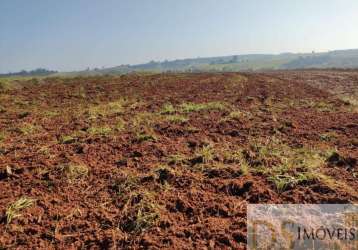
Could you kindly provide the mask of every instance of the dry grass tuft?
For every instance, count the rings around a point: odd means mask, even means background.
[[[13,219],[17,218],[21,216],[21,210],[22,210],[31,206],[34,204],[35,200],[27,197],[22,197],[16,201],[9,206],[6,211],[6,220],[7,224],[11,223]]]

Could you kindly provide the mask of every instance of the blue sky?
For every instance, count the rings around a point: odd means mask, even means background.
[[[323,51],[338,49],[358,48],[358,0],[352,0],[56,0],[0,0],[0,72],[4,72],[41,67],[63,71],[83,69],[87,67],[105,67],[126,64],[143,63],[152,60],[158,60],[239,54]]]

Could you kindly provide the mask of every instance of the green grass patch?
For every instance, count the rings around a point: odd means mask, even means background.
[[[113,190],[117,193],[122,204],[122,210],[120,214],[120,220],[119,227],[124,231],[130,233],[138,234],[143,232],[149,229],[158,223],[160,218],[160,209],[157,204],[158,198],[156,197],[156,193],[148,191],[147,189],[143,189],[143,185],[140,178],[136,175],[130,174],[126,174],[120,178],[116,180],[113,186]]]
[[[176,165],[187,164],[188,162],[188,158],[185,156],[181,154],[175,154],[173,155],[169,155],[167,158],[167,163],[170,165]]]
[[[158,138],[157,137],[154,133],[155,132],[141,132],[136,134],[136,139],[138,142],[151,141],[157,141]]]
[[[72,133],[68,135],[62,135],[58,140],[59,143],[66,144],[70,144],[75,142],[79,140],[78,139],[82,137],[82,136],[86,136],[86,132],[79,130],[80,131],[75,131]]]
[[[327,153],[311,148],[304,147],[300,148],[293,148],[285,144],[274,138],[269,138],[271,139],[264,142],[259,142],[255,141],[250,145],[250,149],[244,150],[243,153],[244,157],[251,169],[257,173],[265,175],[269,181],[273,183],[279,192],[282,192],[299,184],[319,179],[318,176],[323,176],[319,169],[323,166],[326,159]]]
[[[44,117],[52,118],[53,117],[59,116],[61,114],[57,111],[53,111],[49,110],[48,111],[44,111],[43,114]]]
[[[66,136],[61,136],[59,142],[63,144],[70,144],[76,141],[76,138],[73,137],[68,135]]]
[[[188,121],[189,119],[186,117],[182,115],[169,115],[165,117],[165,120],[172,123],[184,123]]]
[[[103,126],[101,127],[91,127],[86,131],[92,136],[104,136],[108,135],[112,132],[112,128],[108,126]]]
[[[4,141],[6,137],[5,132],[0,131],[0,142]]]
[[[160,210],[157,204],[157,199],[154,193],[146,191],[142,191],[140,192],[132,192],[128,195],[128,199],[122,211],[122,218],[120,222],[120,226],[122,230],[128,232],[138,234],[144,232],[158,223],[160,218]]]
[[[162,118],[160,115],[154,113],[148,112],[142,112],[136,114],[131,121],[131,124],[134,129],[146,128],[149,129],[152,125],[160,122]]]
[[[7,111],[4,107],[0,105],[0,114],[3,113],[5,113]]]
[[[28,123],[24,123],[19,129],[20,132],[24,135],[29,135],[39,132],[40,128],[39,126],[36,126],[32,124]]]
[[[126,125],[125,121],[121,119],[119,119],[116,123],[114,129],[117,131],[123,131],[125,129]]]
[[[229,112],[231,113],[227,116],[231,119],[234,120],[239,120],[243,118],[244,116],[243,112],[239,111],[232,111],[234,112]]]
[[[212,162],[215,156],[215,152],[213,147],[211,145],[207,145],[200,148],[195,152],[195,156],[199,161],[199,158],[201,162],[205,164]]]
[[[99,117],[103,117],[113,115],[123,114],[125,111],[125,107],[124,107],[127,103],[127,101],[123,99],[121,99],[116,101],[98,105],[90,107],[87,112],[89,114],[89,118],[91,119],[95,119]]]
[[[0,91],[3,91],[9,89],[10,85],[11,84],[7,81],[1,80],[0,83]]]
[[[124,197],[125,196],[129,194],[138,188],[138,186],[140,183],[140,181],[138,177],[133,175],[126,175],[125,177],[115,181],[114,185],[113,183],[113,188],[117,194]]]
[[[166,104],[164,104],[160,112],[162,114],[174,114],[176,111],[175,107],[172,104],[168,103]]]
[[[248,175],[250,172],[250,167],[243,154],[242,150],[236,150],[224,149],[222,153],[223,159],[223,163],[226,164],[239,164],[240,166],[240,170],[243,176],[244,175]]]
[[[192,112],[196,112],[204,110],[216,110],[220,111],[225,110],[229,107],[228,106],[226,103],[218,102],[198,103],[195,103],[189,102],[187,103],[182,103],[179,107],[181,112],[188,113]]]

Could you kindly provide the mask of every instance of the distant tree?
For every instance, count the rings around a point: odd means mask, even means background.
[[[50,75],[58,72],[41,68],[39,68],[31,71],[22,70],[19,72],[10,73],[6,74],[0,74],[0,77],[20,76],[45,76]]]
[[[238,56],[236,55],[232,57],[232,59],[228,62],[233,63],[237,63],[238,61]]]

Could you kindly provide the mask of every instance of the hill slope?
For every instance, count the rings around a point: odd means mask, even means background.
[[[319,53],[302,53],[296,54],[292,53],[272,54],[258,54],[238,55],[215,57],[182,59],[178,60],[157,62],[153,61],[144,64],[132,65],[124,65],[108,68],[64,73],[68,75],[91,75],[114,74],[120,74],[132,72],[150,71],[151,72],[161,72],[176,71],[180,72],[225,71],[238,71],[292,69],[319,68],[358,68],[358,49],[352,50],[341,50]]]
[[[61,72],[51,71],[43,69],[39,69],[27,72],[23,71],[15,73],[3,74],[0,77],[23,76],[75,76],[82,75],[86,76],[97,75],[104,75],[108,74],[113,75],[134,72],[225,72],[255,71],[272,70],[298,69],[317,68],[358,68],[358,49],[340,50],[318,53],[292,53],[270,54],[257,54],[237,55],[213,57],[180,59],[170,61],[166,60],[161,62],[152,61],[144,64],[130,65],[123,65],[107,68],[68,72]]]

